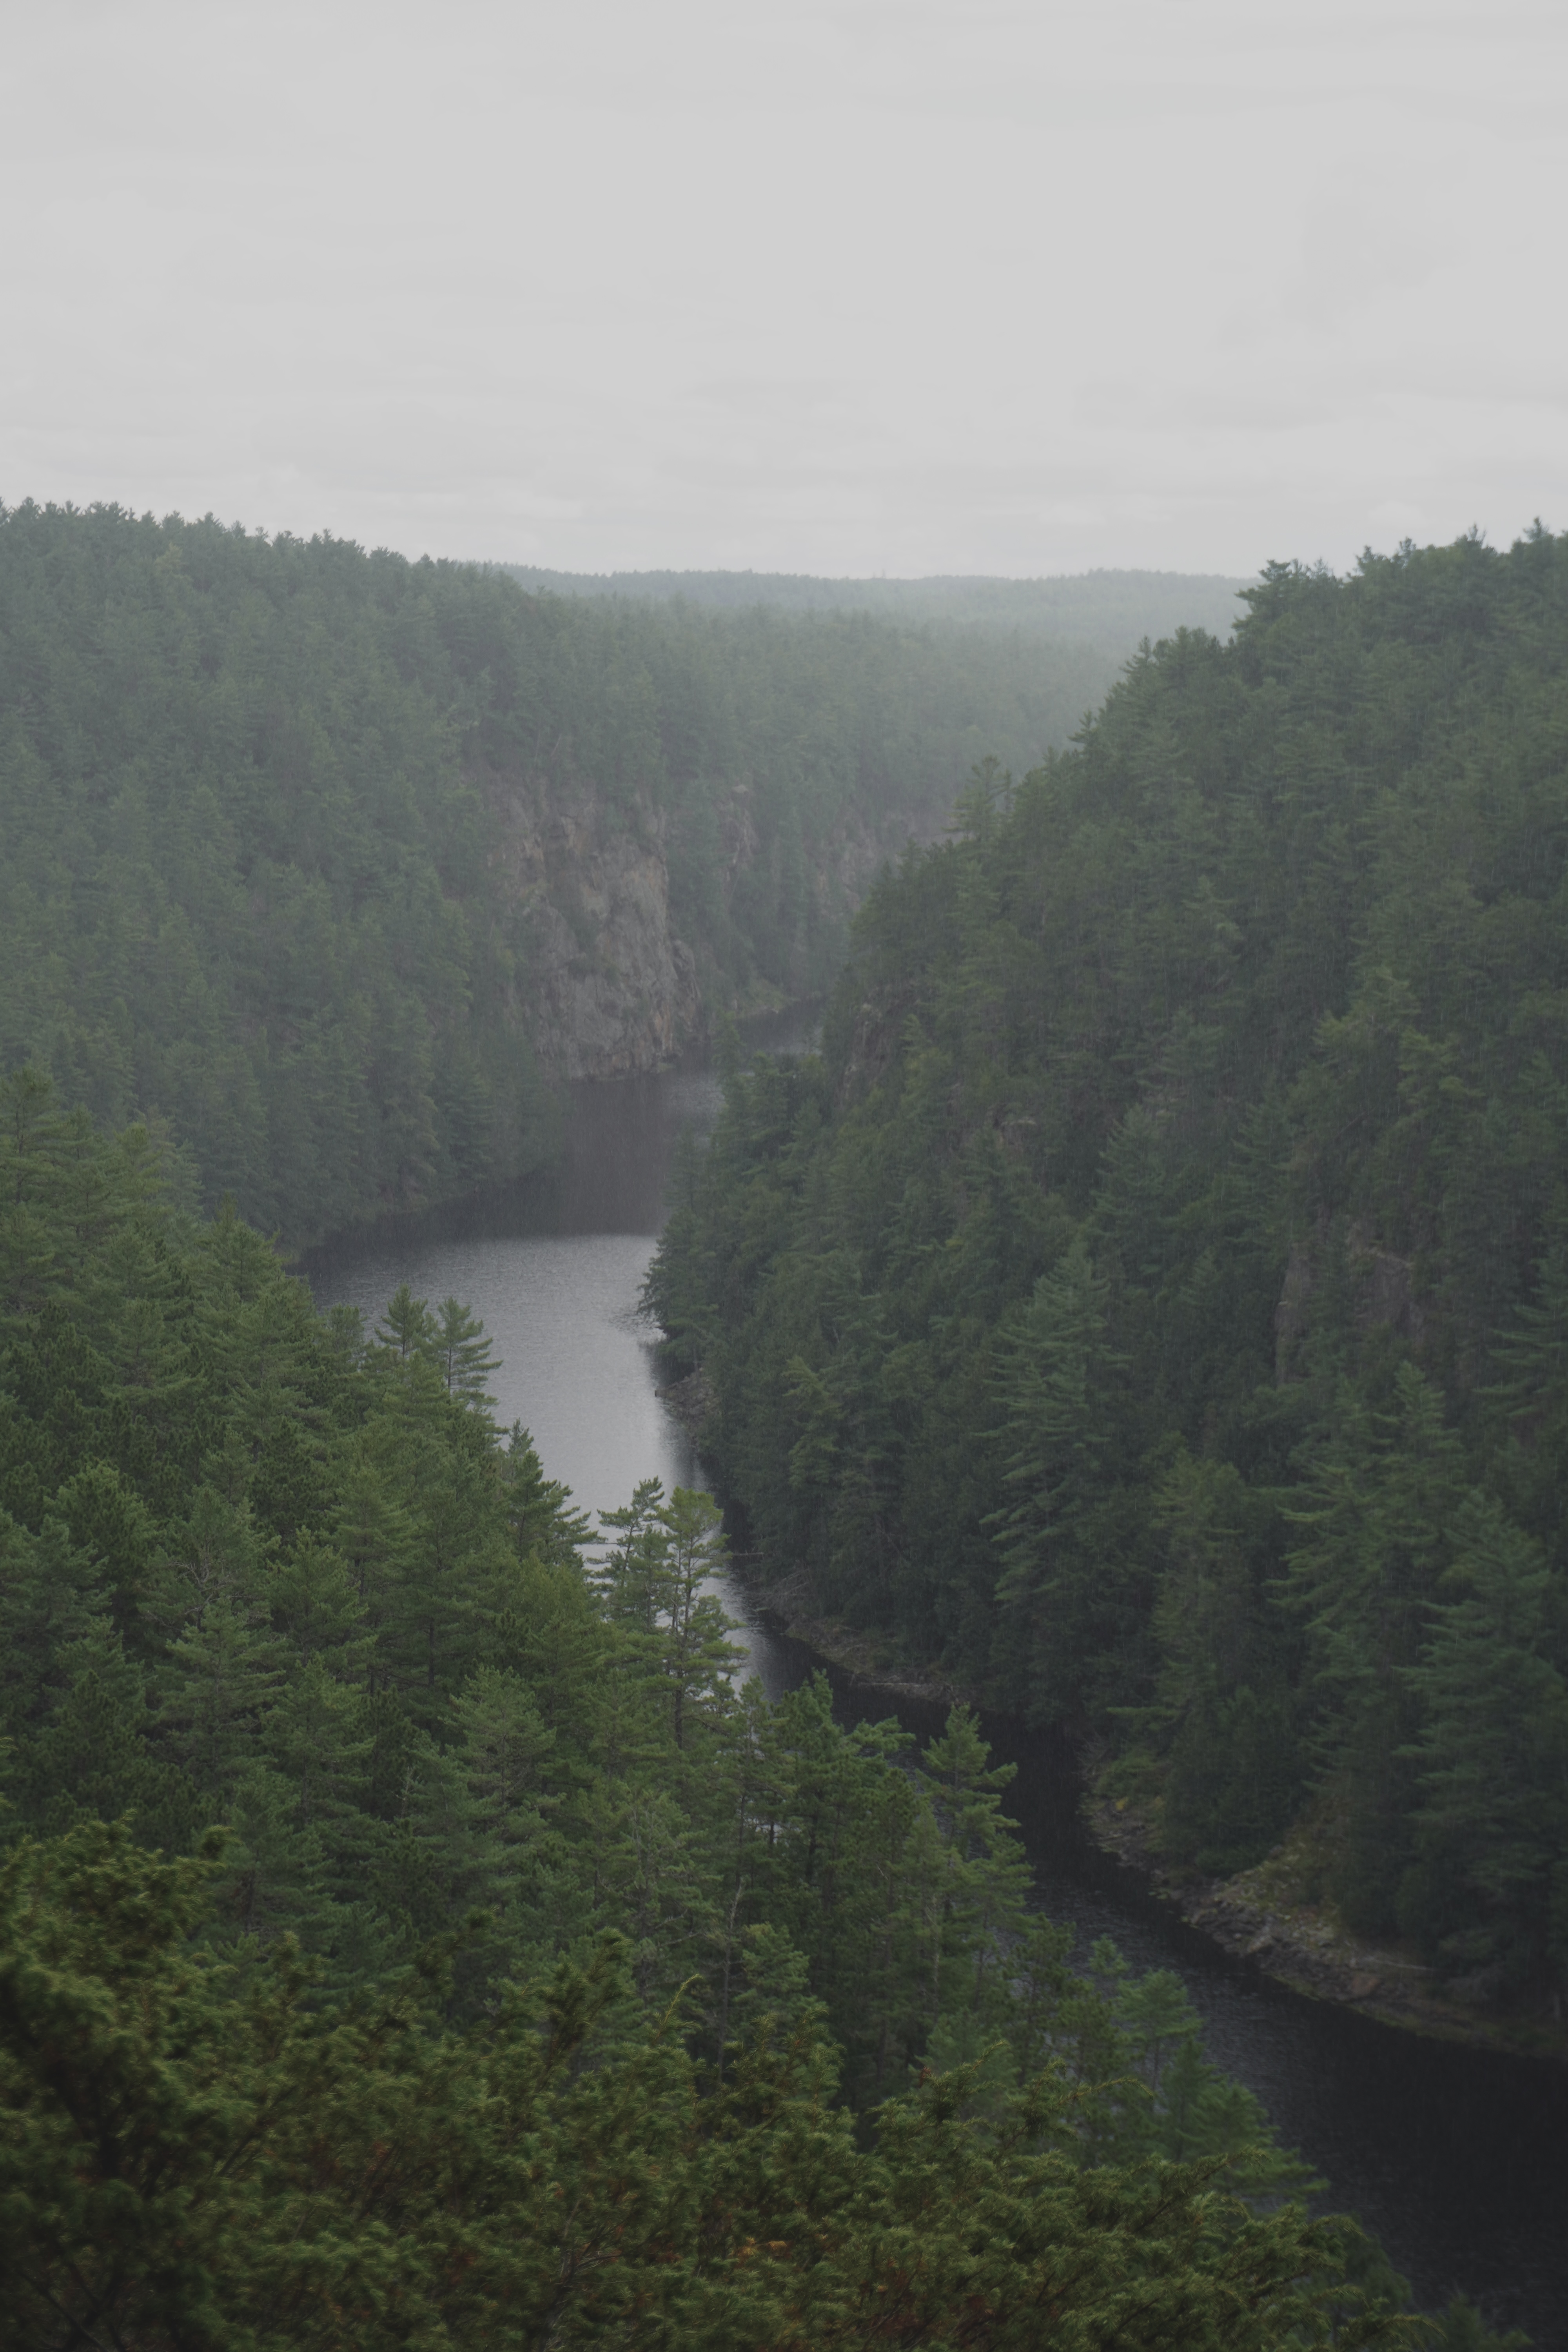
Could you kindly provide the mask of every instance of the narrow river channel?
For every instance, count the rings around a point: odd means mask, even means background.
[[[998,1753],[1020,1765],[1009,1802],[1027,1839],[1043,1907],[1089,1938],[1110,1934],[1135,1967],[1177,1969],[1203,2017],[1210,2054],[1258,2095],[1283,2135],[1331,2185],[1331,2202],[1374,2230],[1428,2309],[1460,2289],[1482,2304],[1492,2325],[1525,2327],[1542,2352],[1568,2352],[1568,2070],[1422,2039],[1288,1992],[1249,1964],[1225,1957],[1082,1839],[1068,1760],[1051,1744],[1001,1723],[986,1727]],[[548,1474],[569,1484],[578,1505],[595,1513],[624,1505],[639,1479],[702,1483],[689,1439],[658,1397],[649,1336],[636,1309],[659,1224],[673,1143],[684,1125],[705,1131],[717,1113],[720,1090],[710,1071],[694,1070],[574,1089],[561,1168],[475,1205],[380,1230],[315,1255],[305,1269],[320,1305],[353,1304],[373,1324],[402,1281],[433,1302],[455,1294],[479,1314],[503,1364],[495,1384],[503,1423],[518,1419],[531,1432]],[[764,1626],[737,1585],[722,1591],[748,1651],[747,1666],[774,1696],[812,1671],[810,1654]],[[841,1713],[895,1711],[836,1679]],[[800,1044],[799,1024],[784,1019],[752,1042],[787,1051]],[[922,1735],[938,1727],[934,1714],[900,1706],[907,1728]]]

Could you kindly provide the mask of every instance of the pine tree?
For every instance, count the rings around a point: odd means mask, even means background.
[[[529,1433],[515,1422],[510,1431],[500,1469],[508,1520],[518,1558],[535,1557],[556,1565],[574,1561],[591,1538],[591,1523],[586,1514],[571,1511],[571,1488],[546,1476]]]
[[[360,1436],[349,1452],[339,1475],[339,1501],[329,1528],[334,1547],[345,1564],[359,1620],[370,1645],[365,1671],[371,1691],[389,1685],[395,1676],[389,1629],[395,1622],[400,1592],[414,1570],[419,1534],[414,1517],[397,1493],[391,1477],[386,1432],[374,1429]]]
[[[1001,1685],[1039,1715],[1058,1713],[1080,1691],[1085,1677],[1101,1675],[1130,1625],[1127,1567],[1106,1552],[1108,1529],[1098,1524],[1097,1490],[1110,1438],[1108,1381],[1119,1360],[1108,1339],[1108,1292],[1080,1234],[1058,1265],[1038,1280],[1030,1304],[998,1352],[995,1388],[1005,1415],[1002,1431],[1004,1504],[988,1517],[998,1558],[994,1667]]]
[[[363,1588],[368,1574],[365,1554],[362,1551],[357,1576],[341,1551],[307,1531],[300,1535],[278,1562],[266,1589],[274,1624],[301,1668],[315,1658],[331,1659],[333,1675],[355,1680],[363,1675],[366,1643],[363,1628],[371,1605]],[[371,1530],[362,1518],[356,1530],[361,1543],[367,1545]]]
[[[1455,1522],[1465,1490],[1461,1450],[1445,1423],[1440,1395],[1413,1364],[1404,1363],[1396,1371],[1390,1410],[1368,1413],[1358,1391],[1344,1389],[1338,1408],[1337,1443],[1314,1471],[1306,1501],[1286,1514],[1310,1534],[1289,1555],[1283,1598],[1305,1623],[1318,1715],[1311,1735],[1322,1784],[1343,1818],[1331,1890],[1351,1917],[1374,1930],[1394,1928],[1399,1882],[1411,1859],[1412,1741],[1418,1734],[1422,1684],[1413,1672],[1426,1646],[1430,1606],[1450,1556]]]
[[[59,1670],[64,1687],[35,1737],[8,1759],[9,1777],[24,1822],[41,1832],[58,1833],[85,1817],[101,1822],[133,1821],[142,1843],[183,1851],[202,1811],[202,1798],[189,1776],[151,1743],[146,1674],[139,1660],[127,1656],[121,1636],[102,1620],[60,1654]]]
[[[1560,2016],[1568,1985],[1568,1681],[1557,1661],[1563,1639],[1558,1594],[1537,1546],[1489,1499],[1477,1495],[1464,1507],[1456,1527],[1454,1558],[1433,1609],[1433,1632],[1427,1655],[1407,1674],[1425,1706],[1426,1721],[1409,1753],[1418,1777],[1417,1860],[1402,1895],[1402,1908],[1455,1975],[1469,1979],[1482,1991],[1545,1990]]]
[[[671,1582],[671,1537],[662,1517],[667,1504],[661,1481],[656,1478],[639,1482],[627,1507],[600,1515],[600,1541],[611,1538],[592,1573],[608,1621],[651,1638],[675,1598]]]
[[[1001,1811],[1003,1793],[1016,1776],[1016,1766],[991,1766],[989,1748],[970,1708],[956,1706],[949,1713],[943,1733],[928,1743],[921,1760],[921,1772],[931,1787],[948,1863],[943,1932],[959,1975],[957,2003],[993,2022],[998,2006],[988,1996],[1005,1973],[1007,1950],[1023,1926],[1032,1871],[1016,1836],[1017,1824]],[[953,1964],[945,1970],[950,2000],[954,1997]]]
[[[16,1739],[40,1725],[60,1687],[64,1662],[92,1629],[107,1623],[106,1596],[89,1554],[73,1546],[68,1526],[57,1517],[46,1518],[41,1534],[35,1535],[0,1510],[0,1737]]]
[[[479,1898],[503,1907],[516,1896],[518,1875],[554,1801],[548,1792],[545,1777],[555,1739],[543,1722],[530,1687],[514,1673],[482,1664],[459,1692],[450,1710],[453,1727],[460,1746],[462,1771],[469,1801],[467,1825]]]
[[[728,1670],[740,1654],[726,1639],[733,1625],[719,1601],[702,1588],[721,1568],[727,1556],[720,1508],[707,1493],[677,1486],[656,1517],[668,1543],[656,1636],[658,1666],[668,1687],[676,1748],[686,1748],[700,1712],[712,1706],[727,1685]]]
[[[1500,1375],[1490,1393],[1495,1405],[1508,1419],[1508,1444],[1503,1474],[1519,1517],[1549,1548],[1549,1557],[1560,1573],[1568,1570],[1568,1236],[1557,1234],[1542,1253],[1532,1296],[1517,1308],[1512,1329],[1496,1343]]]
[[[480,2339],[497,2326],[565,2342],[840,2352],[870,2340],[1012,2347],[1110,2341],[1137,2351],[1264,2352],[1283,2340],[1352,2352],[1408,2340],[1384,2294],[1356,2290],[1356,2233],[1297,2205],[1258,2213],[1236,2194],[1224,2156],[1185,2164],[1084,2164],[1075,2088],[1047,2071],[1012,2095],[985,2094],[988,2056],[927,2071],[915,2091],[881,2106],[874,2147],[858,2147],[796,1957],[775,1936],[756,1937],[745,2025],[721,2087],[705,2098],[666,1999],[670,1906],[668,1845],[648,1885],[659,2021],[645,2022],[631,2007],[627,1954],[605,1937],[537,1985],[511,1988],[464,2031],[432,2032],[464,1937],[358,2003],[325,2006],[287,1941],[243,1969],[212,1965],[207,1907],[223,1858],[171,1864],[95,1824],[0,1867],[0,2345],[63,2347],[71,2336],[148,2344],[232,2340],[241,2333],[258,2352],[393,2352],[413,2328],[436,2351]]]
[[[1232,1465],[1194,1459],[1183,1449],[1159,1493],[1155,1507],[1166,1562],[1152,1626],[1162,1654],[1153,1704],[1130,1717],[1166,1758],[1158,1834],[1164,1851],[1226,1875],[1260,1859],[1288,1823],[1301,1790],[1285,1629],[1260,1592],[1255,1561],[1272,1516],[1270,1498],[1251,1493]]]
[[[432,1344],[434,1358],[443,1374],[448,1394],[480,1411],[493,1410],[494,1399],[486,1392],[500,1365],[480,1320],[454,1297],[447,1297],[435,1315]]]
[[[361,1682],[341,1680],[319,1651],[307,1654],[284,1679],[268,1706],[260,1739],[280,1780],[291,1790],[292,1818],[343,1862],[356,1843],[355,1819],[371,1754],[370,1699]]]
[[[438,1327],[426,1302],[415,1299],[406,1281],[399,1286],[387,1307],[383,1322],[374,1327],[376,1342],[404,1364],[419,1356],[433,1360],[438,1342]]]

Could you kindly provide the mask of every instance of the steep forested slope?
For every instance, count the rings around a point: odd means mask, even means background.
[[[655,1066],[718,1008],[777,1000],[824,987],[841,958],[847,917],[885,853],[941,823],[969,765],[985,752],[1030,761],[1068,733],[1103,681],[1105,658],[1005,646],[854,615],[730,614],[527,596],[500,573],[121,513],[26,507],[0,516],[0,1064],[37,1058],[105,1123],[149,1113],[169,1123],[207,1205],[231,1192],[244,1214],[302,1244],[376,1210],[520,1172],[550,1148],[546,1075],[611,1075]]]
[[[1107,1944],[1075,1976],[1067,1937],[1026,1908],[1028,1874],[974,1721],[959,1709],[919,1759],[895,1725],[840,1729],[820,1683],[774,1706],[729,1687],[724,1620],[700,1589],[719,1546],[708,1496],[639,1489],[587,1568],[584,1528],[520,1432],[496,1432],[482,1395],[489,1350],[464,1309],[399,1297],[371,1338],[343,1311],[323,1323],[262,1239],[228,1213],[203,1225],[169,1210],[143,1130],[105,1139],[28,1072],[0,1096],[0,2347],[195,2348],[707,2345],[714,2352],[865,2345],[1267,2347],[1405,2341],[1384,2306],[1399,2287],[1355,2232],[1308,2221],[1257,2104],[1207,2064],[1178,1980],[1132,1977]]]
[[[1220,1871],[1257,1859],[1294,1820],[1304,1892],[1326,1892],[1363,1927],[1408,1929],[1472,1991],[1561,2003],[1568,1965],[1568,543],[1538,530],[1503,555],[1476,542],[1365,561],[1351,579],[1272,567],[1231,646],[1184,633],[1138,661],[1079,744],[1007,794],[994,773],[976,778],[952,843],[910,855],[866,907],[817,1061],[743,1079],[666,1241],[653,1291],[676,1352],[704,1366],[716,1395],[710,1457],[775,1563],[808,1567],[820,1605],[889,1628],[1010,1705],[1113,1739],[1117,1793],[1152,1804],[1167,1852]]]

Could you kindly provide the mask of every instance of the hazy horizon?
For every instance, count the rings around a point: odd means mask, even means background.
[[[1018,585],[1083,579],[1140,577],[1232,582],[1253,576],[1222,572],[1192,572],[1171,567],[1090,565],[1073,570],[1037,573],[957,572],[830,572],[766,569],[757,566],[652,565],[594,570],[561,565],[537,565],[520,559],[471,559],[494,563],[498,568],[513,572],[542,572],[558,576],[601,580],[728,577],[868,585],[883,583],[918,585],[992,581]]]
[[[7,25],[1,282],[9,330],[0,363],[0,499],[116,503],[438,555],[578,572],[746,570],[829,578],[1064,578],[1103,568],[1249,577],[1273,557],[1347,567],[1364,546],[1448,540],[1473,525],[1504,546],[1535,518],[1568,522],[1568,331],[1553,300],[1568,19],[1542,5],[1363,0],[1302,14],[1237,0],[1071,0],[1048,11],[1011,0],[798,0],[790,9],[584,0],[574,10],[463,0],[437,17],[411,6],[63,3]]]

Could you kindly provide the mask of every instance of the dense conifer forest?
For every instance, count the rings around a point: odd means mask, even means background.
[[[1170,1860],[1225,1875],[1287,1841],[1294,1895],[1331,1903],[1359,1932],[1411,1937],[1462,1996],[1561,2023],[1568,1968],[1568,542],[1537,529],[1503,554],[1478,541],[1364,560],[1351,577],[1270,566],[1231,643],[1184,631],[1140,656],[1075,745],[1021,780],[982,768],[944,844],[910,851],[863,909],[817,1058],[736,1076],[711,1154],[692,1162],[650,1286],[674,1356],[708,1378],[707,1455],[774,1570],[807,1570],[816,1601],[1030,1718],[1068,1726]]]
[[[1394,2345],[1409,2340],[1398,2282],[1350,2225],[1308,2219],[1301,2178],[1249,2097],[1206,2062],[1178,1979],[1131,1974],[1108,1944],[1074,1974],[1067,1938],[1031,1910],[1005,1786],[963,1708],[919,1756],[893,1724],[837,1726],[821,1680],[773,1706],[729,1682],[725,1620],[700,1587],[722,1542],[709,1496],[646,1486],[605,1526],[598,1549],[520,1429],[497,1431],[485,1395],[490,1352],[470,1313],[399,1294],[374,1334],[342,1310],[326,1319],[232,1209],[204,1223],[169,1202],[145,1129],[104,1137],[29,1069],[0,1098],[0,2346],[371,2351],[382,2347],[921,2347]],[[1463,2308],[1447,2323],[1456,2350],[1483,2340]]]
[[[581,795],[658,848],[717,1003],[829,972],[849,901],[826,887],[844,840],[938,817],[961,760],[1056,732],[1073,661],[879,620],[532,598],[492,572],[123,515],[16,509],[0,523],[0,2351],[467,2352],[471,2346],[1270,2352],[1281,2343],[1502,2351],[1466,2305],[1424,2328],[1394,2273],[1206,2055],[1184,1988],[1045,1919],[980,1726],[963,1706],[921,1749],[892,1723],[842,1725],[822,1678],[773,1705],[733,1682],[730,1628],[704,1585],[725,1547],[712,1497],[647,1483],[595,1530],[488,1395],[494,1358],[465,1304],[397,1294],[376,1329],[316,1310],[276,1245],[517,1170],[550,1149],[549,1092],[529,1046],[530,917],[496,848],[506,790]],[[871,893],[818,1059],[734,1075],[714,1152],[691,1158],[653,1290],[677,1354],[708,1376],[715,1465],[766,1547],[842,1609],[1027,1713],[1117,1744],[1116,1772],[1174,1851],[1229,1868],[1294,1821],[1346,1906],[1405,1922],[1479,1991],[1538,2004],[1563,1975],[1563,1155],[1559,547],[1540,534],[1503,559],[1471,543],[1331,579],[1271,572],[1234,647],[1187,634],[1142,654],[1079,742],[1016,786],[983,759],[943,846],[910,849]]]
[[[578,963],[626,961],[571,879],[555,888],[537,877],[552,843],[587,832],[644,851],[668,883],[668,925],[695,961],[698,1005],[775,1001],[824,987],[842,960],[847,916],[863,880],[911,831],[938,829],[970,764],[985,751],[1030,761],[1069,733],[1145,625],[1135,599],[1104,645],[1026,643],[850,612],[794,614],[529,595],[499,572],[131,514],[20,506],[0,516],[0,1064],[34,1060],[103,1125],[148,1116],[184,1159],[191,1196],[210,1209],[229,1193],[244,1217],[301,1245],[386,1208],[444,1198],[527,1171],[552,1149],[551,1098],[532,1050],[542,921],[559,916],[575,933]],[[527,811],[528,857],[516,855],[518,809]]]

